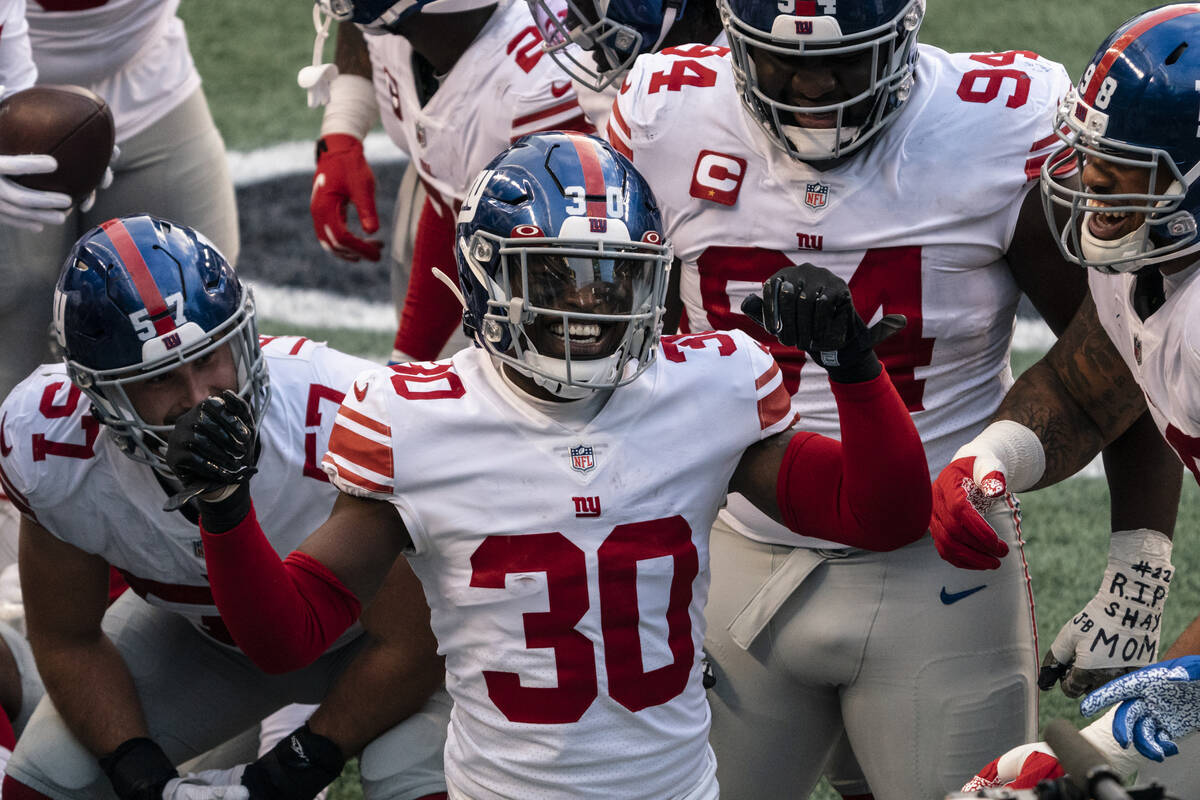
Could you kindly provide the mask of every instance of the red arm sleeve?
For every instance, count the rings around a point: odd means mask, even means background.
[[[435,266],[452,278],[458,277],[454,254],[455,218],[453,209],[444,209],[445,217],[438,215],[431,199],[427,196],[419,221],[415,239],[409,280],[400,322],[394,344],[395,349],[417,360],[427,361],[436,359],[462,319],[462,309],[457,297],[432,273]]]
[[[875,551],[892,550],[918,540],[928,528],[932,508],[931,485],[924,449],[910,416],[891,383],[885,370],[877,379],[852,385],[831,382],[839,413],[842,442],[804,431],[792,437],[784,457],[776,487],[778,504],[786,524],[793,531]]]
[[[253,508],[241,522],[226,532],[215,534],[201,528],[209,582],[223,621],[239,647],[253,662],[267,673],[278,674],[302,667],[313,661],[356,620],[361,612],[361,603],[323,563],[301,552],[293,552],[282,562],[264,536]]]

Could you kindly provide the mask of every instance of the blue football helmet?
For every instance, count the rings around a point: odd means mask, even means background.
[[[130,383],[150,380],[226,345],[231,346],[241,396],[250,403],[257,421],[261,419],[270,397],[266,365],[257,338],[254,305],[250,290],[242,285],[231,266],[212,243],[195,230],[147,215],[111,219],[84,235],[70,251],[55,289],[53,327],[71,379],[89,398],[94,414],[128,455],[168,476],[172,475],[164,459],[166,439],[173,426],[148,424],[138,413],[125,390]]]
[[[673,25],[684,13],[687,0],[527,0],[544,42],[544,49],[573,79],[594,91],[600,91],[623,77],[639,55],[657,51]]]
[[[1197,87],[1200,83],[1200,4],[1172,4],[1141,13],[1124,23],[1103,43],[1090,62],[1077,88],[1070,91],[1057,112],[1056,129],[1062,144],[1041,166],[1041,190],[1047,219],[1067,260],[1108,273],[1127,272],[1199,251],[1197,227],[1200,203],[1200,142],[1197,136]],[[1143,192],[1118,194],[1071,188],[1060,176],[1093,159],[1118,167],[1145,170],[1147,181]],[[1068,208],[1071,214],[1061,228],[1054,218],[1055,206]],[[1140,216],[1141,224],[1120,236],[1129,226],[1121,217]]]
[[[912,92],[917,51],[917,34],[924,15],[925,0],[716,0],[730,46],[734,77],[746,109],[776,145],[801,162],[822,162],[840,158],[859,150],[894,119]],[[756,57],[772,62],[789,76],[809,64],[832,65],[835,72],[856,63],[861,74],[861,85],[841,87],[818,105],[793,105],[784,87],[764,87]],[[796,115],[808,118],[808,125],[797,122]]]
[[[578,399],[597,389],[610,389],[632,381],[653,362],[661,330],[671,249],[665,241],[660,213],[648,184],[628,160],[603,140],[589,135],[553,132],[524,136],[492,160],[472,184],[457,219],[456,257],[464,300],[464,327],[494,358],[530,377],[546,390],[566,399]]]

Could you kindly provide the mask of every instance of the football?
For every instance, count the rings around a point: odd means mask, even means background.
[[[19,91],[0,101],[0,155],[48,154],[57,158],[58,168],[52,173],[13,176],[13,180],[28,188],[67,193],[77,204],[99,186],[110,160],[115,138],[114,122],[109,105],[100,97],[84,87],[60,85],[41,85]]]

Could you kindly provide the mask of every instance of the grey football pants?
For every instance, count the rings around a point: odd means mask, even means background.
[[[240,733],[285,704],[295,702],[318,703],[364,642],[361,637],[299,670],[280,675],[264,674],[239,652],[215,643],[178,615],[153,607],[132,592],[127,592],[105,613],[104,629],[128,665],[142,703],[151,736],[177,765]],[[450,703],[443,690],[426,704],[423,710],[368,745],[359,762],[367,800],[410,800],[444,790],[442,755]],[[95,757],[73,737],[48,696],[44,697],[19,740],[6,772],[29,787],[58,800],[116,798]]]
[[[816,563],[745,651],[726,630],[764,583],[791,555],[793,549],[751,541],[718,520],[711,534],[712,587],[708,603],[706,649],[713,663],[717,683],[709,693],[713,716],[711,737],[723,794],[732,798],[807,798],[844,731],[877,800],[912,800],[939,797],[956,790],[984,764],[1036,734],[1036,652],[1028,580],[1013,513],[1005,509],[988,516],[1012,548],[999,571],[962,571],[939,559],[930,537],[888,554],[853,550],[816,559]]]

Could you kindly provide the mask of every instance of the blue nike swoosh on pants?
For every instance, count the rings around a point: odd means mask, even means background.
[[[946,605],[952,604],[986,588],[986,584],[978,586],[958,592],[951,593],[943,586],[940,593],[941,602]]]

